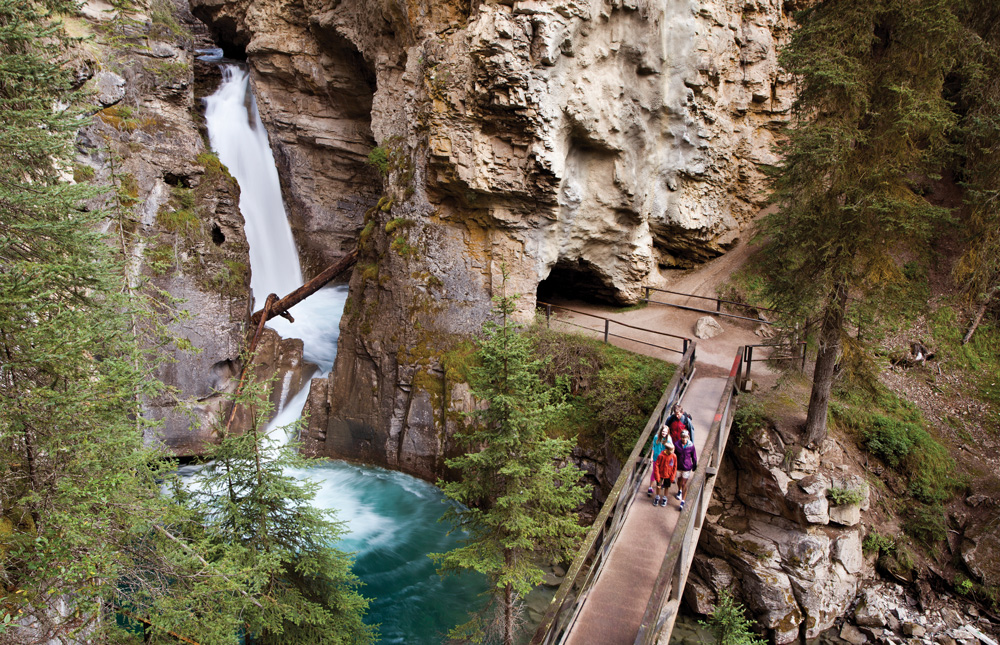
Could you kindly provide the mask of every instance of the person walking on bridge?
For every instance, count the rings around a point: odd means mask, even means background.
[[[663,507],[667,506],[669,488],[673,483],[674,478],[676,471],[677,460],[674,454],[674,446],[668,443],[665,448],[660,454],[654,465],[654,473],[657,480],[656,497],[654,500],[654,506],[658,505]]]
[[[653,493],[653,489],[657,484],[655,465],[658,458],[667,445],[673,445],[669,436],[668,426],[665,424],[661,429],[654,437],[652,447],[650,465],[650,485],[647,491],[647,497],[651,497]]]
[[[680,501],[680,509],[683,510],[685,505],[685,497],[689,483],[694,471],[697,469],[697,458],[695,446],[691,440],[689,432],[685,430],[681,434],[681,440],[677,448],[678,489],[677,497]]]
[[[671,441],[676,445],[680,443],[681,433],[686,430],[693,440],[693,425],[690,415],[686,413],[679,404],[675,404],[672,408],[671,415],[666,419],[665,424],[670,430]]]

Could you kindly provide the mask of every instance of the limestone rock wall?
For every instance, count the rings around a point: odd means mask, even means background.
[[[359,243],[362,254],[353,276],[336,365],[323,399],[313,394],[307,444],[317,453],[372,461],[432,479],[440,474],[458,398],[444,360],[459,339],[477,331],[506,272],[508,291],[521,293],[522,316],[529,317],[541,281],[561,289],[584,289],[608,301],[635,302],[643,285],[658,282],[660,267],[687,267],[726,251],[737,239],[761,204],[763,182],[757,164],[771,162],[774,133],[789,111],[793,87],[776,64],[776,45],[788,36],[790,4],[779,0],[590,0],[434,1],[392,0],[191,0],[192,10],[209,25],[223,46],[247,55],[263,121],[269,129],[307,274]],[[377,144],[382,175],[364,161]]]
[[[863,583],[875,574],[871,562],[863,553],[862,511],[869,510],[871,492],[865,480],[855,473],[850,459],[833,439],[827,439],[818,451],[801,448],[771,429],[748,436],[731,439],[721,474],[685,590],[685,601],[696,613],[709,614],[721,589],[731,590],[778,644],[816,638],[849,610]],[[850,503],[838,504],[831,498],[830,490],[856,491]]]

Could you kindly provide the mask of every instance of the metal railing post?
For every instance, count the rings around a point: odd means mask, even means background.
[[[605,343],[608,343],[609,337],[609,331],[610,319],[605,319],[604,340]]]
[[[548,330],[550,327],[550,321],[552,309],[550,304],[546,304],[546,326]]]
[[[650,287],[645,285],[644,290],[645,296],[645,300],[648,302],[650,299]]]
[[[748,345],[745,350],[744,362],[746,363],[746,371],[740,381],[740,388],[742,389],[746,382],[750,377],[751,366],[753,353],[753,346]]]
[[[717,298],[716,301],[717,305],[716,312],[721,312],[721,306],[722,302],[721,299]]]

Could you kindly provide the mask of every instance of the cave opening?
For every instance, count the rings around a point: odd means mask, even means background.
[[[538,302],[547,302],[573,300],[596,304],[621,304],[616,290],[608,284],[605,277],[590,263],[582,259],[574,261],[560,260],[551,268],[548,276],[538,284],[536,296]]]

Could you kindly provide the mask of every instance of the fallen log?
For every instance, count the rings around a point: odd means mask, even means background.
[[[310,280],[284,297],[273,303],[267,311],[265,321],[279,315],[284,317],[294,322],[288,311],[292,307],[325,286],[331,281],[354,264],[357,258],[357,250],[353,250],[338,261]],[[260,321],[261,316],[265,308],[254,313],[251,317],[251,327],[256,326]]]

